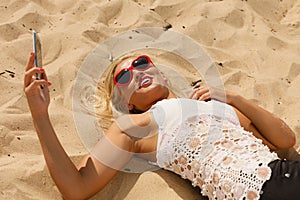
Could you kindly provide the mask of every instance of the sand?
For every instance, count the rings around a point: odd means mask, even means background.
[[[300,0],[187,0],[174,0],[170,1],[154,0],[106,0],[26,1],[12,0],[0,2],[0,83],[1,87],[0,114],[0,199],[62,199],[50,176],[42,154],[38,139],[34,129],[22,86],[24,70],[32,44],[30,30],[34,29],[38,31],[42,40],[44,64],[49,78],[52,83],[50,113],[53,124],[60,140],[69,155],[77,163],[87,151],[81,142],[76,131],[72,110],[72,98],[73,84],[79,69],[86,57],[98,44],[116,34],[132,29],[144,27],[166,27],[189,36],[199,43],[210,55],[218,68],[226,88],[241,94],[282,118],[297,134],[297,143],[294,148],[280,154],[298,160],[300,125],[300,25]],[[120,173],[101,191],[91,199],[125,199],[129,200],[142,199],[201,199],[200,190],[191,186],[189,182],[170,172],[160,170],[140,174]]]

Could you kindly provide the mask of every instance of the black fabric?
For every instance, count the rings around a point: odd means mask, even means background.
[[[272,170],[272,174],[270,180],[267,181],[263,186],[261,193],[261,200],[299,200],[300,198],[300,162],[298,161],[276,160],[269,164],[269,166]]]

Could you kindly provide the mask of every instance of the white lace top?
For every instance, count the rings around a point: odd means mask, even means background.
[[[249,132],[245,131],[240,125],[237,117],[234,111],[229,105],[215,101],[206,102],[187,99],[170,99],[161,101],[154,105],[151,110],[159,127],[159,132],[157,150],[157,163],[160,167],[174,172],[191,181],[194,186],[199,186],[203,195],[207,196],[211,199],[259,199],[259,194],[265,181],[269,179],[271,174],[271,170],[267,165],[272,161],[279,158],[275,153],[271,153],[269,149],[258,139]]]

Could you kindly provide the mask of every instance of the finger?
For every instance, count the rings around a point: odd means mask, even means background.
[[[49,89],[47,84],[45,85],[44,86],[43,92],[45,97],[45,98],[49,100],[50,98],[50,94]]]
[[[191,99],[198,100],[197,94],[195,93],[191,98]]]
[[[194,99],[198,99],[201,94],[200,92],[201,88],[199,86],[198,88],[194,88],[192,92],[189,96],[189,98]]]
[[[189,98],[193,99],[197,99],[198,100],[200,96],[201,96],[206,93],[210,93],[210,92],[207,86],[201,86],[194,88],[192,92],[189,96]]]
[[[211,100],[211,98],[210,93],[206,93],[202,95],[201,95],[198,100],[202,101],[206,101]]]
[[[208,88],[203,86],[200,86],[200,87],[196,89],[197,93],[200,93],[198,94],[202,95],[209,92]]]
[[[49,96],[49,81],[48,83],[45,79],[45,81],[40,87],[42,90],[43,95],[44,93],[44,97],[49,98],[50,94]]]
[[[45,72],[43,73],[42,74],[42,78],[48,83],[43,86],[46,92],[48,90],[48,86],[49,88],[52,84],[52,83],[48,81],[48,78]],[[48,92],[45,93],[48,94]]]
[[[24,79],[24,87],[26,87],[30,85],[30,83],[34,81],[35,79],[35,75],[38,74],[44,73],[44,69],[43,68],[39,68],[33,67],[35,68],[32,68],[25,72]],[[34,79],[33,77],[34,75]]]
[[[196,96],[199,89],[197,88],[198,89],[193,89],[193,90],[189,96],[190,99],[196,99]]]
[[[193,97],[197,91],[195,90],[197,89],[194,89],[189,96],[190,99],[193,99]]]
[[[43,72],[43,76],[42,74],[43,79],[47,81],[48,83],[48,78],[46,74],[45,69]],[[43,69],[42,67],[41,69]]]
[[[199,89],[200,90],[207,92],[209,91],[209,88],[206,86],[200,86]]]
[[[34,65],[35,53],[33,52],[31,52],[29,58],[29,60],[25,69],[25,71],[27,71],[32,68],[34,67]]]
[[[194,99],[195,99],[195,96],[199,96],[198,93],[200,92],[200,88],[198,87],[199,88],[194,88],[190,95],[189,94],[189,98]]]
[[[43,79],[39,80],[35,80],[29,84],[29,86],[25,88],[25,93],[30,93],[32,91],[38,89],[36,88],[41,88],[41,85],[45,90],[45,87],[47,92],[48,90],[47,81],[46,81]]]

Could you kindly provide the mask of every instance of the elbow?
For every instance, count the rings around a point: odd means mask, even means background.
[[[292,130],[289,138],[289,147],[287,148],[289,148],[293,147],[296,143],[296,136],[294,132]]]
[[[286,135],[285,140],[284,139],[285,143],[284,141],[281,145],[277,146],[278,149],[288,149],[293,147],[296,143],[296,136],[294,132],[293,131],[289,131]]]
[[[78,195],[70,194],[62,194],[62,198],[65,200],[80,200],[85,199],[85,198],[77,196]]]
[[[69,191],[65,191],[63,192],[61,191],[62,198],[65,200],[82,200],[87,199],[92,196],[86,192],[80,188],[80,189],[73,188],[73,189]]]
[[[283,121],[281,119],[281,126],[279,130],[280,133],[278,134],[281,134],[280,145],[277,146],[278,149],[288,149],[293,147],[296,143],[296,135],[294,131]]]
[[[81,200],[88,199],[89,197],[81,195],[82,194],[75,194],[75,191],[74,193],[62,194],[62,198],[65,200]]]
[[[287,148],[289,148],[293,147],[296,143],[296,135],[288,126],[287,137]]]

